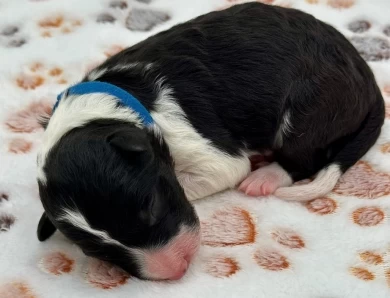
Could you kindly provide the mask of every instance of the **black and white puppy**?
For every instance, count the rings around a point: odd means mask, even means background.
[[[200,243],[199,222],[190,201],[238,186],[249,195],[257,196],[273,194],[286,200],[308,200],[325,194],[333,188],[342,174],[365,154],[378,138],[384,119],[384,102],[371,70],[348,40],[332,27],[301,11],[256,3],[248,3],[204,15],[160,33],[115,55],[87,75],[80,84],[71,87],[61,95],[46,128],[42,149],[38,157],[38,180],[41,199],[45,210],[38,227],[39,240],[46,240],[57,228],[89,255],[115,263],[137,277],[147,279],[177,279],[183,276]],[[269,150],[273,151],[276,162],[250,173],[249,156]],[[314,176],[314,180],[306,185],[291,186],[292,182]]]

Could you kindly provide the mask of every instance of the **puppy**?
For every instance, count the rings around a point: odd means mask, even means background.
[[[45,210],[38,227],[38,238],[42,241],[51,236],[57,228],[88,255],[117,264],[134,276],[144,279],[178,279],[183,276],[199,246],[199,222],[190,201],[238,186],[243,192],[253,196],[273,195],[288,200],[308,200],[325,194],[333,188],[342,174],[359,160],[378,139],[384,119],[384,102],[371,70],[352,45],[332,27],[301,11],[256,3],[247,3],[201,16],[160,33],[115,55],[86,75],[80,83],[70,87],[60,95],[47,124],[42,147],[38,157],[38,181],[41,200]],[[272,150],[276,161],[250,173],[250,156]],[[292,182],[314,176],[314,180],[306,185],[292,186]]]

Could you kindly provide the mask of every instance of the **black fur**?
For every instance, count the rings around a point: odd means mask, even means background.
[[[226,153],[236,155],[243,149],[259,151],[269,149],[274,151],[278,162],[297,180],[309,177],[331,163],[338,163],[344,172],[367,152],[377,139],[384,120],[384,102],[370,68],[346,38],[330,26],[301,11],[256,3],[250,3],[234,6],[226,10],[207,14],[151,37],[108,59],[97,69],[109,69],[98,80],[114,84],[128,91],[141,101],[149,111],[153,110],[157,94],[155,84],[158,79],[165,78],[164,85],[171,87],[178,102],[197,131]],[[48,156],[45,171],[49,181],[46,186],[39,184],[43,204],[54,224],[57,207],[69,204],[70,197],[95,228],[107,230],[115,238],[130,246],[149,246],[159,239],[167,241],[177,232],[177,222],[187,220],[189,225],[196,225],[196,217],[175,177],[171,158],[167,147],[145,131],[136,131],[143,136],[139,140],[146,137],[145,152],[130,148],[136,140],[129,136],[137,129],[126,123],[97,120],[83,127],[75,129],[62,139]],[[57,226],[88,253],[118,263],[137,276],[137,269],[134,264],[124,266],[123,253],[101,244],[97,245],[94,239],[69,226]],[[121,71],[111,69],[116,66],[139,62],[153,64],[152,70],[145,73],[141,66]],[[285,112],[291,113],[291,131],[281,138],[278,132]],[[151,217],[152,202],[158,202],[156,218]],[[109,140],[115,133],[124,134],[123,138],[113,142]],[[158,225],[158,219],[162,220],[163,225]]]
[[[384,102],[371,70],[348,40],[332,27],[301,11],[254,3],[233,6],[223,11],[210,13],[156,35],[108,59],[100,68],[111,68],[116,65],[124,65],[141,61],[154,62],[158,68],[147,76],[141,76],[138,70],[124,72],[110,71],[97,80],[110,82],[126,89],[140,99],[149,109],[153,110],[153,83],[158,76],[165,76],[167,84],[173,88],[175,97],[196,129],[218,147],[231,154],[236,154],[243,146],[253,150],[274,149],[279,162],[298,180],[312,175],[332,161],[337,153],[365,123],[364,119],[371,117],[372,126],[359,141],[354,142],[350,150],[357,151],[351,158],[348,152],[337,159],[344,171],[359,159],[372,145],[378,137],[384,118]],[[287,110],[291,111],[293,132],[283,140],[282,146],[275,147],[275,137],[282,117]]]
[[[45,241],[55,230],[54,225],[70,239],[81,247],[85,254],[114,263],[136,276],[141,277],[136,263],[129,252],[117,245],[105,244],[97,237],[83,231],[65,222],[58,221],[62,207],[77,210],[86,218],[91,227],[98,230],[105,231],[114,239],[131,248],[150,248],[167,243],[177,234],[180,226],[197,227],[198,220],[192,206],[186,199],[183,191],[175,177],[171,158],[167,147],[146,131],[125,123],[109,120],[96,120],[80,128],[76,128],[62,138],[60,142],[53,148],[46,161],[45,172],[48,178],[46,185],[39,181],[39,188],[42,202],[46,212],[42,217],[38,230],[38,238]]]

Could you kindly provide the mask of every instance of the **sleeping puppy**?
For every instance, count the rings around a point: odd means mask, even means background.
[[[38,238],[43,241],[58,229],[88,255],[117,264],[134,276],[144,279],[179,279],[184,275],[200,243],[199,221],[190,201],[238,186],[240,190],[252,196],[274,195],[285,200],[308,200],[329,193],[344,172],[358,161],[378,139],[384,119],[384,102],[371,70],[351,44],[332,27],[301,11],[256,3],[248,3],[204,15],[160,33],[115,55],[85,76],[83,80],[60,94],[46,127],[42,148],[38,157],[38,181],[41,200],[45,211],[38,226]],[[272,150],[276,162],[250,173],[250,156]],[[296,181],[314,176],[313,181],[306,185],[290,186]]]

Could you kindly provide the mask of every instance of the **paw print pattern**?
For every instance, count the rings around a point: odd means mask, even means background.
[[[2,203],[4,201],[8,201],[9,199],[9,195],[3,192],[1,193],[0,194],[0,203]]]
[[[370,251],[372,250],[363,251],[357,254],[358,261],[356,261],[356,265],[350,267],[349,271],[352,275],[361,280],[367,282],[377,279],[380,282],[385,281],[387,286],[390,288],[390,268],[389,270],[390,261],[384,256],[388,256],[383,248],[381,251]]]
[[[327,0],[327,5],[333,8],[340,9],[344,9],[352,7],[355,3],[355,0]]]
[[[390,25],[386,25],[383,30],[383,32],[386,36],[390,37]]]
[[[355,4],[355,0],[304,0],[309,4],[313,4],[311,5],[322,3],[324,3],[330,7],[334,8],[335,9],[346,9],[351,7]]]
[[[330,198],[326,197],[322,197],[320,198],[314,199],[305,203],[306,208],[311,212],[320,215],[326,215],[334,213],[337,208],[337,204],[336,201]]]
[[[0,233],[6,232],[10,230],[11,226],[15,223],[15,217],[9,214],[0,214]]]
[[[365,227],[369,227],[378,225],[379,224],[383,221],[385,217],[385,213],[378,207],[361,207],[363,208],[356,209],[352,214],[352,219],[355,224]]]
[[[1,285],[0,286],[0,297],[5,298],[37,298],[37,297],[31,288],[27,283],[20,281],[16,282],[8,283]]]
[[[380,151],[384,154],[389,154],[390,152],[390,143],[384,143],[386,144],[382,144],[380,147]]]
[[[10,141],[8,151],[12,153],[18,154],[23,153],[27,153],[31,151],[33,145],[32,142],[26,140],[21,138],[15,138]]]
[[[278,243],[289,248],[294,249],[300,249],[305,247],[305,243],[302,238],[298,234],[293,231],[289,230],[279,230],[271,233],[272,238]]]
[[[361,260],[362,260],[368,264],[377,265],[382,264],[383,262],[383,258],[380,254],[370,251],[365,251],[359,254]]]
[[[380,37],[366,36],[353,36],[350,40],[355,47],[358,51],[361,56],[367,61],[378,61],[388,59],[390,58],[390,42],[386,39]]]
[[[109,5],[110,8],[121,9],[121,10],[129,8],[128,7],[128,5],[126,1],[118,0],[114,0],[116,1],[111,1]]]
[[[287,269],[291,267],[291,263],[286,256],[283,255],[279,250],[272,248],[261,248],[256,251],[254,255],[254,259],[258,265],[264,269],[272,271],[281,271]],[[305,243],[302,237],[297,233],[289,229],[279,229],[271,232],[271,238],[277,243],[283,247],[288,249],[295,250],[299,250],[305,248]]]
[[[257,264],[261,267],[268,270],[273,271],[280,271],[286,269],[290,267],[290,264],[286,257],[281,254],[280,253],[275,251],[267,250],[260,249],[255,253],[254,258]]]
[[[14,25],[9,25],[0,30],[0,39],[5,46],[9,48],[17,48],[22,46],[27,42],[25,38],[21,36],[19,27]]]
[[[381,37],[373,36],[366,34],[371,28],[371,24],[369,21],[362,19],[364,20],[356,20],[351,22],[347,24],[347,27],[350,31],[359,35],[352,36],[350,39],[351,42],[355,47],[363,58],[367,61],[378,61],[383,60],[390,59],[390,43],[388,39]],[[387,31],[387,26],[383,30],[384,35],[388,36]]]
[[[82,25],[82,21],[78,19],[72,19],[70,18],[68,19],[61,15],[57,15],[57,16],[48,17],[39,21],[38,25],[41,31],[41,36],[47,38],[53,37],[54,34],[58,34],[59,33],[64,34],[68,34],[75,31],[76,29]]]
[[[102,289],[111,289],[125,284],[130,277],[126,272],[112,264],[93,258],[89,258],[83,271],[83,276],[88,283],[94,287]],[[75,267],[75,261],[63,252],[56,251],[56,252],[49,253],[41,258],[38,262],[38,267],[44,272],[52,275],[59,276],[72,273]]]
[[[374,280],[375,276],[373,273],[368,270],[364,268],[358,267],[351,267],[350,270],[351,274],[362,280],[368,281],[370,280]]]
[[[210,219],[201,223],[202,229],[202,244],[208,246],[231,246],[244,245],[254,243],[256,235],[255,225],[249,212],[240,208],[231,208],[224,210],[220,210],[214,213]]]
[[[74,264],[74,260],[70,258],[65,254],[61,252],[54,252],[44,256],[40,261],[38,265],[38,266],[42,271],[46,273],[55,275],[59,275],[71,272],[73,270]]]
[[[363,161],[359,161],[356,165],[349,169],[340,179],[333,191],[335,193],[341,195],[351,196],[355,196],[359,198],[374,199],[390,194],[390,174],[375,171],[367,162]]]
[[[127,2],[122,0],[114,0],[109,3],[107,10],[99,14],[96,18],[96,22],[103,24],[118,22],[123,23],[126,28],[132,31],[140,31],[144,32],[149,31],[161,24],[166,22],[171,19],[170,15],[168,13],[158,10],[152,9],[145,7],[133,7],[129,9]],[[141,1],[145,4],[149,4],[150,1]]]
[[[52,109],[52,104],[51,104],[44,100],[40,101],[34,102],[29,105],[21,110],[17,111],[9,117],[5,123],[9,130],[16,133],[31,133],[42,129],[40,122],[39,124],[40,119],[50,117]]]
[[[91,259],[88,265],[88,268],[86,272],[85,277],[88,283],[89,283],[95,287],[102,289],[111,289],[118,286],[123,285],[127,282],[130,277],[126,272],[119,268],[106,262],[95,259]]]
[[[149,31],[158,25],[163,23],[169,20],[170,16],[165,12],[148,9],[133,8],[129,13],[126,19],[126,26],[129,30],[136,31]]]
[[[96,19],[96,22],[101,23],[114,23],[116,20],[116,18],[110,14],[108,13],[103,13],[99,15],[98,15]]]
[[[230,208],[218,210],[207,220],[202,222],[202,245],[216,247],[236,246],[244,245],[252,247],[258,235],[255,230],[251,216],[246,210],[238,207],[230,207]],[[281,248],[279,250],[273,247],[261,247],[254,250],[252,260],[263,269],[273,271],[281,271],[291,267],[291,263],[281,251],[286,250],[297,252],[304,249],[306,245],[303,237],[293,230],[284,228],[278,228],[269,233],[269,239]],[[206,272],[212,276],[221,278],[232,276],[241,270],[238,259],[233,257],[219,254],[215,254],[207,259],[204,266]],[[266,233],[260,233],[261,237],[268,237]]]
[[[118,19],[112,15],[121,14],[122,9],[123,10],[127,10],[128,6],[127,1],[115,0],[109,3],[109,8],[114,10],[110,12],[104,12],[98,15],[96,19],[96,22],[101,23],[113,23]]]
[[[56,67],[47,67],[41,63],[38,62],[33,64],[25,71],[19,75],[16,79],[16,83],[18,87],[27,90],[33,90],[41,86],[45,83],[54,84],[58,84],[62,85],[68,83],[67,79],[62,68]]]
[[[230,257],[216,256],[214,256],[205,262],[205,271],[211,275],[212,276],[219,278],[226,278],[231,276],[235,274],[241,269],[237,261],[234,259]]]
[[[363,20],[357,20],[359,21],[354,21],[348,24],[348,29],[353,32],[356,33],[362,33],[368,31],[371,27],[371,26],[370,22]]]

